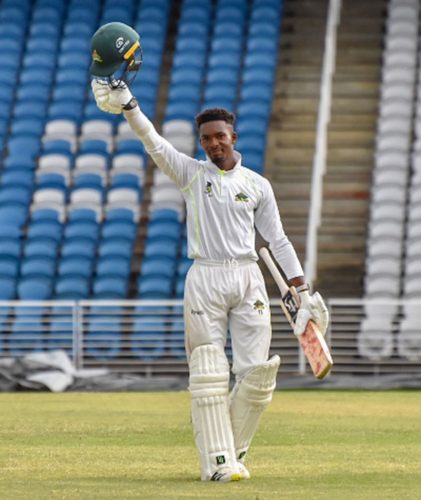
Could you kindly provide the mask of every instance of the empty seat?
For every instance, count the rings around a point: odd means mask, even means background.
[[[134,319],[132,333],[130,341],[130,348],[132,353],[137,357],[147,360],[152,360],[164,354],[165,348],[165,337],[166,329],[164,321],[158,317],[144,317],[140,316]]]
[[[138,284],[138,296],[143,299],[161,299],[170,298],[172,295],[172,281],[170,278],[158,277],[153,277],[149,278],[140,276]]]
[[[361,325],[361,331],[358,336],[357,341],[359,354],[364,357],[376,362],[389,358],[392,354],[394,345],[393,340],[393,335],[391,329],[391,323],[389,319],[365,318]]]
[[[60,299],[68,299],[73,300],[86,299],[89,295],[89,283],[88,279],[81,277],[72,276],[70,277],[59,277],[56,282],[55,287],[55,298]]]

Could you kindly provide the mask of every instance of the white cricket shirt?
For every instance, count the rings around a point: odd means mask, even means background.
[[[152,124],[138,108],[125,112],[125,116],[158,167],[176,183],[185,198],[187,213],[188,251],[189,258],[216,261],[248,259],[258,261],[258,256],[255,250],[255,228],[269,244],[269,248],[288,278],[300,276],[304,274],[294,248],[284,232],[272,187],[267,179],[255,172],[241,165],[241,154],[234,152],[237,162],[234,168],[228,171],[221,170],[208,159],[204,161],[197,160],[177,151],[171,144],[158,134]]]

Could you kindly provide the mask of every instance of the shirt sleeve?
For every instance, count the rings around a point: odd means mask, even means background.
[[[187,185],[196,172],[199,162],[192,158],[178,151],[165,139],[157,132],[152,123],[143,113],[138,106],[132,110],[125,111],[124,115],[133,130],[144,145],[146,151],[152,158],[156,164],[167,176],[171,178],[180,189]]]
[[[267,179],[263,178],[262,189],[262,196],[255,213],[255,224],[256,228],[264,239],[269,243],[269,248],[282,269],[286,275],[288,279],[304,275],[302,267],[295,250],[284,231],[274,193],[272,187]]]

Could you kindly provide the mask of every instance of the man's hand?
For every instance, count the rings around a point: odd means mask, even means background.
[[[325,335],[329,321],[329,312],[320,294],[317,292],[312,295],[310,295],[308,291],[303,291],[299,293],[300,302],[300,306],[295,323],[294,334],[298,336],[305,332],[308,321],[311,320],[315,322],[323,336]]]
[[[133,95],[127,85],[125,84],[116,88],[112,88],[107,82],[93,79],[91,85],[98,108],[105,112],[116,114],[122,113],[124,107],[133,99]]]

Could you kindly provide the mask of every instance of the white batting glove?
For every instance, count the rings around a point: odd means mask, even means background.
[[[122,113],[123,109],[131,100],[133,96],[127,85],[125,84],[117,88],[112,88],[107,81],[92,80],[91,85],[92,89],[98,108],[105,112],[116,114]]]
[[[329,321],[329,312],[320,294],[317,292],[312,295],[310,295],[308,291],[303,291],[299,293],[300,301],[300,306],[295,323],[294,334],[298,336],[305,332],[308,321],[312,320],[315,322],[323,336],[325,335]]]

